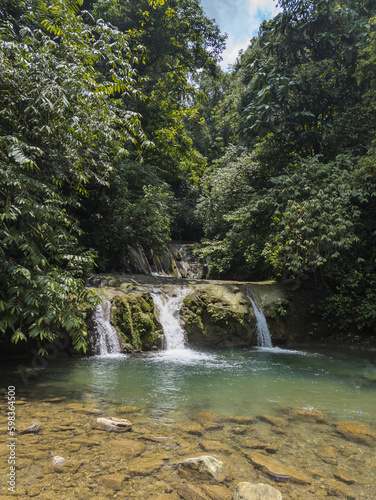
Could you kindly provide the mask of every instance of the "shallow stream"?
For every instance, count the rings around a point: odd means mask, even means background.
[[[350,498],[371,500],[376,497],[376,354],[347,351],[296,351],[255,348],[222,352],[197,352],[186,349],[131,356],[51,359],[45,367],[27,372],[24,364],[22,381],[17,365],[3,365],[1,376],[5,387],[15,385],[17,398],[17,425],[20,430],[35,420],[41,423],[40,432],[19,434],[17,440],[17,495],[21,498],[65,499],[110,498],[175,500],[189,497],[189,487],[199,488],[203,499],[231,499],[231,492],[239,481],[264,482],[281,491],[284,499]],[[227,464],[227,477],[217,481],[186,470],[178,464],[184,459],[205,454],[213,455]],[[126,418],[133,423],[133,431],[122,434],[95,430],[95,421],[99,416]],[[6,492],[6,409],[3,397],[1,411],[0,477],[3,496]],[[283,478],[272,472],[276,462],[290,468],[297,473]],[[56,456],[65,457],[69,466],[57,471],[53,461]],[[271,461],[270,467],[259,463],[260,455]],[[302,482],[298,473],[310,479]]]

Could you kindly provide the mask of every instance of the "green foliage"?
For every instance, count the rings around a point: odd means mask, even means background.
[[[349,157],[337,157],[336,161],[328,164],[322,164],[317,156],[311,159],[300,161],[287,174],[272,179],[273,187],[267,194],[275,204],[271,226],[271,234],[262,253],[272,264],[276,272],[280,275],[285,272],[290,272],[295,276],[314,271],[327,263],[329,259],[338,258],[341,251],[349,249],[359,239],[354,231],[355,224],[360,215],[360,211],[356,204],[360,194],[352,187],[351,178],[353,163]]]
[[[79,245],[81,230],[73,213],[79,208],[89,182],[104,185],[109,177],[113,157],[136,137],[139,122],[136,114],[126,112],[112,96],[119,92],[131,92],[135,85],[126,36],[102,22],[88,27],[78,15],[80,2],[50,2],[36,1],[32,11],[27,3],[5,5],[6,13],[0,40],[0,93],[2,105],[0,116],[0,239],[0,306],[2,311],[0,329],[15,342],[34,338],[40,346],[51,341],[64,329],[68,332],[76,349],[86,350],[86,310],[95,306],[98,299],[84,287],[85,276],[93,265],[94,254]],[[96,69],[107,64],[107,77]]]
[[[290,152],[302,155],[322,154],[326,160],[334,160],[337,154],[347,152],[355,153],[364,152],[362,146],[370,131],[364,123],[369,111],[362,106],[362,98],[353,76],[357,65],[359,50],[367,44],[367,24],[361,15],[350,9],[331,0],[300,2],[282,2],[283,10],[277,17],[261,26],[259,36],[244,55],[246,91],[243,100],[243,109],[239,127],[242,135],[251,144],[268,136],[275,144],[275,148],[290,147]]]

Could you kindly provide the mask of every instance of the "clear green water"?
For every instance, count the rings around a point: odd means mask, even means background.
[[[101,405],[130,405],[145,408],[156,416],[171,418],[200,411],[210,411],[225,415],[255,416],[267,413],[272,415],[287,407],[313,407],[342,420],[357,420],[376,421],[376,353],[354,353],[349,351],[317,353],[313,352],[292,352],[275,349],[268,351],[255,349],[200,353],[196,354],[188,350],[182,353],[163,353],[117,358],[61,358],[49,360],[47,366],[29,377],[27,387],[17,375],[18,371],[16,367],[3,366],[2,377],[6,385],[16,385],[18,393],[35,400],[51,397],[62,397],[73,400],[95,399]]]

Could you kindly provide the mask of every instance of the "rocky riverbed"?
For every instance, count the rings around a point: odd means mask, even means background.
[[[20,396],[17,402],[16,494],[11,496],[23,499],[34,498],[49,500],[87,499],[98,500],[107,498],[169,500],[230,500],[234,498],[259,498],[251,495],[256,493],[253,485],[237,486],[243,482],[258,484],[266,499],[281,498],[292,500],[348,499],[369,500],[376,496],[376,427],[366,422],[341,422],[313,408],[284,408],[274,415],[223,416],[210,412],[200,411],[183,414],[173,411],[123,406],[113,402],[99,399],[93,394],[87,393],[78,400],[52,397],[37,402]],[[1,404],[0,484],[1,488],[0,500],[11,497],[7,494],[6,475],[8,471],[7,454],[6,404],[4,397]],[[188,467],[184,461],[209,455],[224,465],[219,474],[213,476],[196,466]],[[112,418],[130,420],[131,426],[124,426],[120,432],[107,431],[97,424],[97,419]]]

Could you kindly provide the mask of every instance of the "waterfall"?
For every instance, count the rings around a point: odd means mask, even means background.
[[[121,352],[121,347],[119,338],[117,332],[110,322],[111,310],[111,302],[108,300],[104,300],[101,304],[96,307],[93,318],[96,332],[97,339],[95,347],[96,353],[97,354],[103,357],[110,357],[119,356]]]
[[[248,289],[246,291],[247,296],[251,303],[253,307],[256,318],[256,324],[257,340],[258,346],[268,348],[272,347],[271,335],[269,330],[265,316],[260,306],[256,302],[252,296]]]
[[[159,312],[159,320],[162,326],[166,345],[166,350],[178,350],[185,349],[185,333],[180,323],[179,313],[184,299],[191,291],[191,289],[187,287],[175,287],[173,295],[170,296],[163,292],[151,292],[152,297]]]

